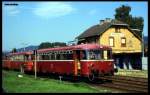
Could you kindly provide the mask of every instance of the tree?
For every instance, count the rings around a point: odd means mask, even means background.
[[[66,46],[66,43],[60,42],[54,42],[53,44],[52,42],[53,47],[55,47]]]
[[[115,17],[116,19],[127,23],[128,25],[130,23],[130,19],[128,18],[131,18],[131,15],[129,14],[131,10],[132,9],[128,6],[122,5],[122,6],[118,8],[117,7],[115,11],[116,11]]]
[[[140,29],[142,31],[143,30],[143,26],[144,24],[143,23],[144,21],[142,17],[134,17],[128,13],[132,12],[131,11],[131,7],[130,6],[122,5],[122,6],[118,8],[117,7],[115,11],[116,11],[115,15],[115,19],[119,20],[128,24],[131,28],[136,29]]]
[[[142,17],[133,17],[132,19],[132,23],[131,21],[130,27],[134,27],[132,28],[143,30],[143,25],[144,25],[143,21],[144,21]]]
[[[62,46],[66,46],[66,43],[60,42],[56,42],[52,43],[48,42],[43,42],[39,45],[38,49],[49,48],[58,47]]]
[[[18,51],[16,50],[18,49],[14,48],[12,49],[12,53],[14,53]]]
[[[48,48],[52,47],[51,43],[47,42],[45,42],[41,43],[38,47],[38,49]]]

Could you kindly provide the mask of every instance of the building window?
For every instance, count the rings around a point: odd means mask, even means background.
[[[127,38],[123,37],[121,39],[121,47],[126,47],[126,39]]]
[[[109,45],[112,47],[114,47],[114,37],[109,37]]]

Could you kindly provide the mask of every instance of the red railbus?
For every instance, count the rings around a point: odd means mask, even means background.
[[[37,72],[48,73],[52,73],[62,75],[69,75],[73,76],[78,77],[78,76],[85,77],[89,78],[89,80],[93,80],[97,77],[106,76],[110,76],[114,75],[114,62],[112,58],[112,50],[109,46],[105,46],[96,44],[82,44],[80,45],[68,46],[64,47],[50,48],[45,49],[41,49],[37,50]],[[29,58],[32,60],[30,61],[27,59],[24,64],[26,64],[25,69],[25,71],[29,71],[34,72],[34,56],[32,51],[29,54],[25,53],[24,56],[29,57],[33,57],[33,58]],[[17,61],[12,61],[11,60],[12,64],[17,64]],[[10,67],[13,68],[16,66],[16,68],[18,68],[17,65]]]
[[[3,66],[2,64],[3,68],[9,69],[20,70],[22,68],[24,70],[28,70],[28,71],[32,70],[33,62],[33,53],[31,52],[19,52],[15,53],[10,53],[7,58],[8,59],[4,59],[3,62]]]

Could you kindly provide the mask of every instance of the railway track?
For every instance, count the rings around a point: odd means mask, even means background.
[[[100,80],[101,78],[104,82],[100,84],[92,84],[92,86],[101,87],[105,87],[119,90],[127,92],[140,93],[148,93],[148,79],[146,78],[133,77],[121,76],[114,76],[110,77],[111,76],[107,77],[101,77]],[[112,82],[108,82],[109,79],[109,81],[111,80]]]
[[[99,79],[108,80],[112,80],[114,82],[118,82],[132,84],[137,85],[148,86],[148,79],[146,78],[133,77],[121,76],[115,76],[109,77],[111,76],[105,76],[107,77],[102,77]]]

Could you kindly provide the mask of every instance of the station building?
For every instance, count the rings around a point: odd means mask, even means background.
[[[91,27],[86,30],[81,34],[77,37],[75,38],[78,40],[78,44],[91,43],[97,43],[103,45],[107,45],[112,47],[113,57],[115,61],[116,66],[117,66],[122,69],[126,68],[129,69],[142,69],[142,37],[141,35],[142,33],[143,32],[137,29],[131,29],[128,24],[125,23],[117,20],[115,19],[106,18],[105,20],[100,20],[100,23]]]

